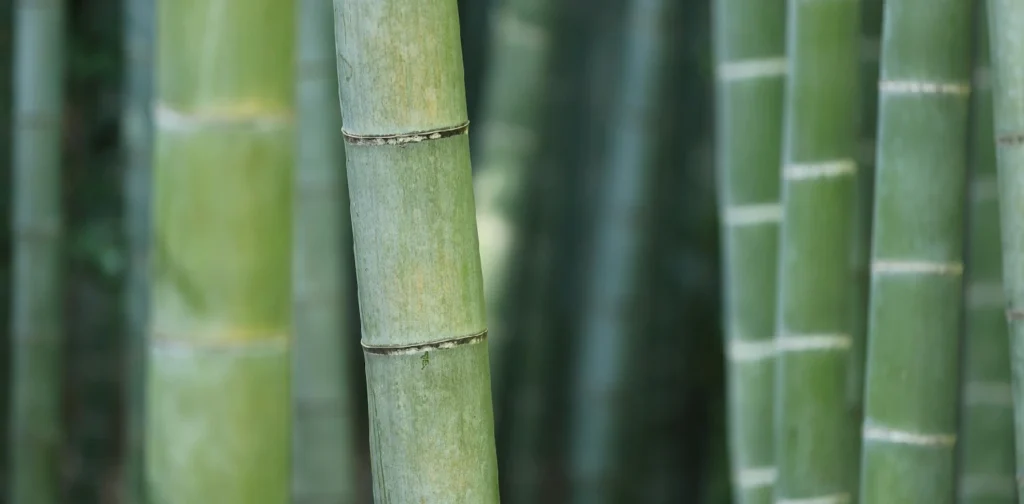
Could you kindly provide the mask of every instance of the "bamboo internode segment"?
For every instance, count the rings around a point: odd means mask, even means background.
[[[852,501],[852,496],[847,493],[838,493],[832,494],[800,498],[782,498],[774,500],[775,504],[850,504]]]

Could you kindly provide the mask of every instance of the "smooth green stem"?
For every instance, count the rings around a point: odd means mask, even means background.
[[[959,437],[958,504],[1011,504],[1018,501],[1014,475],[1013,421],[1009,344],[1002,281],[1002,258],[996,165],[993,126],[992,94],[990,84],[988,30],[984,2],[977,3],[975,56],[971,118],[969,184],[968,188],[964,350],[961,391]]]
[[[13,242],[11,335],[13,348],[12,406],[10,432],[11,504],[56,504],[60,502],[59,475],[61,440],[61,400],[62,282],[61,137],[63,102],[63,63],[65,8],[63,2],[42,2],[35,0],[19,0],[15,6],[13,136],[13,201],[12,224]]]
[[[293,302],[295,333],[293,371],[292,504],[352,503],[356,500],[355,448],[352,436],[352,417],[348,365],[354,342],[349,331],[348,293],[351,258],[348,204],[336,69],[332,6],[331,0],[298,0],[297,157],[295,192],[295,245],[293,261]]]
[[[853,501],[856,454],[853,442],[856,424],[850,413],[846,395],[852,362],[853,330],[850,318],[856,287],[850,276],[856,232],[856,189],[857,101],[859,92],[860,4],[857,0],[814,1],[790,0],[788,9],[786,110],[782,181],[782,227],[780,235],[779,286],[776,341],[775,441],[778,476],[775,494],[777,500],[823,499],[825,503]]]
[[[940,504],[953,502],[960,328],[962,307],[963,231],[968,99],[970,88],[970,47],[971,3],[967,0],[892,0],[885,3],[879,94],[879,136],[875,192],[870,317],[863,429],[861,496],[863,504]]]
[[[289,500],[290,395],[292,202],[295,131],[293,124],[295,93],[295,4],[270,0],[160,0],[157,11],[154,192],[153,256],[146,421],[146,467],[150,498],[157,503],[283,504]]]
[[[775,360],[774,345],[778,235],[781,214],[779,161],[781,156],[785,62],[785,0],[720,0],[713,3],[717,91],[717,165],[723,245],[723,269],[728,399],[728,440],[735,503],[747,504],[772,503],[776,473],[773,443],[773,407]]]
[[[1011,361],[1017,477],[1017,496],[1024,495],[1024,479],[1020,476],[1024,461],[1024,75],[1020,70],[1024,55],[1024,6],[1019,2],[1004,0],[990,0],[987,4],[992,73],[992,94],[994,117],[994,139],[996,154],[1002,245],[1003,286],[1005,295],[1006,317],[1009,323],[1009,344]]]
[[[335,0],[335,21],[353,234],[367,385],[374,495],[377,502],[398,504],[431,503],[497,504],[499,498],[484,299],[470,163],[467,114],[456,0]]]

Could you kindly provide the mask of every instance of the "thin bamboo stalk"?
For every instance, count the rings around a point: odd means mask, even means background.
[[[352,435],[348,364],[351,351],[347,306],[351,255],[343,140],[338,133],[341,127],[335,53],[332,7],[330,0],[300,0],[298,4],[298,44],[297,105],[298,123],[293,266],[293,303],[295,331],[293,374],[293,399],[292,504],[314,504],[319,502],[350,503],[356,500],[354,446]]]
[[[854,499],[856,456],[853,443],[856,423],[849,413],[846,395],[853,359],[850,352],[853,340],[850,316],[857,288],[850,276],[856,230],[856,157],[860,21],[860,1],[810,2],[791,0],[788,8],[786,111],[782,180],[782,229],[780,234],[779,291],[775,348],[778,353],[775,398],[777,482],[775,500],[819,499],[823,502],[848,502]]]
[[[1024,52],[1024,6],[1017,2],[1002,0],[990,0],[987,5],[992,75],[992,94],[994,117],[994,137],[998,178],[997,190],[1000,210],[1003,277],[1006,312],[1009,328],[1016,456],[1016,468],[1024,467],[1024,152],[1021,148],[1024,144],[1024,77],[1020,65]],[[1018,473],[1016,480],[1018,496],[1024,495],[1024,480]]]
[[[875,192],[870,315],[863,429],[861,503],[950,503],[954,498],[954,446],[956,437],[959,336],[962,305],[963,226],[970,55],[971,2],[967,0],[949,0],[937,3],[919,0],[893,0],[885,3],[879,94],[879,136]]]
[[[975,57],[971,109],[969,188],[966,261],[965,332],[960,406],[958,482],[957,502],[961,504],[1009,504],[1017,502],[1013,444],[1008,441],[1014,438],[1012,399],[1007,323],[1003,313],[1004,305],[997,180],[993,126],[992,94],[989,82],[989,50],[986,9],[983,1],[977,4]]]
[[[335,22],[355,256],[367,381],[374,494],[378,502],[404,503],[435,502],[485,504],[499,502],[484,299],[469,156],[468,126],[456,0],[335,0]]]
[[[60,410],[62,311],[62,276],[61,247],[62,225],[61,194],[61,130],[63,106],[63,34],[66,6],[61,2],[40,2],[36,0],[19,0],[15,6],[13,135],[13,194],[12,233],[14,238],[11,327],[13,353],[12,406],[10,432],[10,456],[11,484],[9,498],[11,503],[55,504],[61,501],[58,470],[62,434]]]
[[[773,408],[775,361],[774,345],[778,233],[781,216],[779,161],[781,157],[785,60],[785,0],[758,1],[720,0],[713,3],[715,50],[717,73],[717,163],[723,254],[724,305],[726,334],[728,434],[734,501],[738,503],[772,503],[776,473],[773,443]]]
[[[162,503],[281,504],[289,499],[289,454],[292,202],[295,129],[292,122],[295,96],[294,3],[269,0],[176,0],[158,2],[157,16],[154,193],[153,258],[147,400],[146,465],[151,500]]]

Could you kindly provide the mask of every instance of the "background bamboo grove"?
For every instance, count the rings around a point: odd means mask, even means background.
[[[0,0],[0,427],[0,504],[562,504],[1007,504],[1021,502],[1024,439],[1024,6],[1003,0]]]

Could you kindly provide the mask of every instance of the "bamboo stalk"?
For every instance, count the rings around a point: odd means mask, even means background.
[[[125,313],[126,354],[125,407],[127,423],[123,461],[123,494],[127,504],[146,504],[144,457],[145,363],[146,332],[148,323],[150,203],[152,160],[152,119],[150,107],[153,94],[153,40],[154,0],[125,0],[124,5],[124,51],[125,71],[124,90],[125,94],[122,121],[124,176],[125,233],[129,257],[125,283],[124,305]]]
[[[289,380],[291,332],[290,276],[294,147],[294,3],[269,0],[177,0],[158,2],[155,130],[153,266],[147,397],[147,478],[152,500],[161,503],[281,504],[289,499]]]
[[[788,9],[786,110],[782,180],[782,227],[780,235],[779,284],[776,343],[775,440],[778,477],[775,500],[844,503],[854,500],[856,455],[853,442],[856,425],[849,413],[846,394],[853,359],[850,352],[853,340],[850,316],[857,288],[850,275],[856,231],[856,156],[860,20],[859,1],[809,2],[790,0]]]
[[[1013,430],[1012,399],[1007,323],[1003,312],[1004,304],[999,224],[998,192],[993,127],[992,93],[989,83],[989,50],[986,9],[983,1],[977,4],[975,57],[971,109],[969,188],[966,261],[965,330],[959,425],[958,504],[1009,504],[1017,502],[1014,468]]]
[[[332,7],[330,0],[299,0],[297,102],[298,123],[294,229],[293,298],[295,325],[295,349],[293,371],[293,462],[292,503],[300,504],[356,502],[354,446],[352,436],[348,365],[350,350],[348,286],[351,259],[343,142],[339,134],[341,123],[337,85]]]
[[[13,364],[10,456],[11,484],[9,498],[11,503],[55,504],[61,500],[58,473],[61,439],[60,393],[61,375],[60,345],[62,338],[61,183],[61,131],[63,104],[63,36],[65,8],[63,3],[19,0],[15,5],[13,136],[13,203],[12,222],[13,246],[11,331],[13,348]]]
[[[603,182],[593,240],[589,291],[584,306],[574,391],[573,431],[570,440],[570,502],[593,504],[616,501],[622,468],[617,451],[622,432],[621,411],[628,378],[632,332],[640,327],[632,300],[639,291],[640,270],[648,237],[650,212],[646,200],[650,196],[655,169],[655,119],[660,111],[657,98],[661,90],[664,62],[667,14],[671,2],[660,0],[631,0],[626,10],[621,82],[612,117],[611,143],[607,156],[609,164]]]
[[[760,1],[720,0],[713,3],[715,50],[717,73],[717,125],[718,175],[723,254],[724,305],[726,332],[728,434],[734,503],[771,503],[776,474],[773,443],[773,408],[775,357],[772,349],[775,327],[778,232],[781,215],[778,161],[781,157],[785,57],[785,0]]]
[[[1013,397],[1016,464],[1018,471],[1024,466],[1024,206],[1024,156],[1021,148],[1024,144],[1024,76],[1020,71],[1020,63],[1024,57],[1024,47],[1021,43],[1021,37],[1024,32],[1024,5],[1006,0],[992,0],[987,4],[992,74],[992,94],[994,117],[994,136],[998,177],[998,194],[1001,228],[1003,283],[1008,324]],[[1024,481],[1019,472],[1016,481],[1018,496],[1024,495]]]
[[[862,503],[946,503],[954,501],[954,451],[957,407],[958,345],[962,305],[963,225],[968,101],[970,70],[970,1],[950,0],[937,3],[918,0],[895,0],[885,3],[879,94],[879,137],[875,194],[870,314],[861,483]]]
[[[336,32],[353,233],[367,381],[374,494],[378,502],[405,503],[434,502],[483,504],[499,502],[483,287],[472,189],[466,105],[456,0],[335,0]]]

